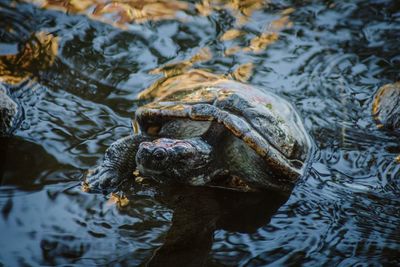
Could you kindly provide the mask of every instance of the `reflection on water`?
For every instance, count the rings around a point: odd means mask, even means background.
[[[43,32],[38,32],[32,36],[19,48],[17,48],[17,44],[9,44],[8,48],[11,46],[15,46],[19,51],[9,51],[9,55],[5,50],[0,57],[0,81],[9,84],[18,84],[31,76],[36,72],[51,67],[57,54],[58,47],[57,44],[57,38],[54,38],[51,34],[47,34]],[[15,54],[11,52],[16,52]]]
[[[398,51],[400,4],[395,0],[351,1],[222,1],[112,1],[4,1],[0,2],[0,80],[23,110],[22,122],[14,137],[0,140],[0,232],[0,263],[7,266],[72,264],[83,265],[138,265],[163,261],[194,260],[210,266],[231,265],[263,266],[268,264],[320,266],[399,265],[400,225],[400,146],[398,133],[378,129],[371,115],[372,95],[383,85],[399,81],[400,56]],[[184,81],[165,79],[183,73],[195,73],[200,78],[235,78],[271,90],[285,97],[297,107],[317,147],[309,172],[297,185],[288,200],[267,193],[261,197],[201,188],[159,188],[155,185],[137,185],[123,189],[121,198],[83,193],[78,186],[83,172],[101,159],[107,146],[130,131],[130,121],[136,108],[147,100],[138,99],[138,93],[149,97],[156,84],[166,91],[169,86],[184,85]]]
[[[150,266],[173,266],[178,263],[182,266],[193,266],[212,265],[213,260],[208,257],[212,247],[214,233],[219,230],[222,230],[244,234],[253,234],[257,232],[257,229],[267,224],[276,211],[287,199],[275,192],[255,193],[246,193],[220,189],[216,188],[210,188],[177,186],[173,187],[158,188],[156,199],[172,210],[171,226],[165,235],[163,243],[153,254],[147,263]],[[121,212],[128,212],[135,207],[134,198],[128,205],[120,208]],[[140,194],[140,190],[135,192],[129,192],[130,196]]]

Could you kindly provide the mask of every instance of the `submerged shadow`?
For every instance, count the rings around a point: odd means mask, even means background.
[[[59,164],[57,160],[46,152],[42,146],[16,137],[0,138],[0,186],[15,186],[21,189],[28,190],[39,190],[50,181],[46,181],[52,172],[56,172],[66,166],[64,166]]]
[[[268,191],[258,193],[238,192],[219,188],[179,186],[175,187],[162,188],[162,192],[159,196],[159,201],[164,203],[173,210],[172,224],[165,238],[164,244],[156,250],[145,266],[204,266],[208,265],[209,254],[211,250],[213,241],[213,235],[216,230],[224,230],[233,232],[248,233],[253,233],[259,228],[268,224],[271,218],[275,213],[287,200],[289,196],[283,196],[276,192]]]

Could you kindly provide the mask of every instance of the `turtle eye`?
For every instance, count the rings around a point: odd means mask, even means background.
[[[161,161],[167,158],[168,156],[168,155],[167,151],[163,148],[157,148],[153,151],[152,155],[155,160],[160,161]]]

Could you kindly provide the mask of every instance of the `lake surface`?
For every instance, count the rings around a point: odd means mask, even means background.
[[[0,80],[20,106],[23,117],[13,137],[0,139],[0,266],[81,265],[137,266],[145,264],[227,266],[400,266],[400,163],[396,159],[400,154],[400,134],[378,129],[371,115],[372,96],[380,86],[400,80],[400,2],[380,0],[362,1],[242,1],[208,1],[168,2],[146,7],[133,4],[103,5],[83,0],[80,5],[61,1],[12,1],[0,0]],[[167,66],[182,70],[182,61],[185,68],[204,69],[216,74],[229,75],[278,94],[287,99],[296,107],[315,143],[315,152],[311,158],[309,171],[300,179],[289,198],[283,198],[272,192],[261,194],[243,194],[214,189],[182,187],[170,188],[148,183],[127,187],[116,195],[89,194],[81,190],[80,182],[86,170],[101,162],[105,149],[113,142],[131,132],[131,120],[135,109],[144,102],[136,99],[138,94],[162,78],[163,72],[154,70]],[[238,67],[250,63],[253,69],[238,74]],[[202,51],[208,51],[203,59],[193,59]]]

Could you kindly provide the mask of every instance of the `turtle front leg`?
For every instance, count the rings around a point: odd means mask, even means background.
[[[18,110],[18,104],[7,95],[7,92],[5,88],[0,84],[0,137],[2,137],[10,135],[14,129],[15,129],[16,125]]]
[[[95,168],[88,171],[85,178],[84,185],[90,191],[108,191],[114,188],[122,182],[130,177],[135,169],[136,169],[135,156],[141,142],[152,140],[150,138],[140,135],[130,135],[116,141],[107,149],[102,163]]]

